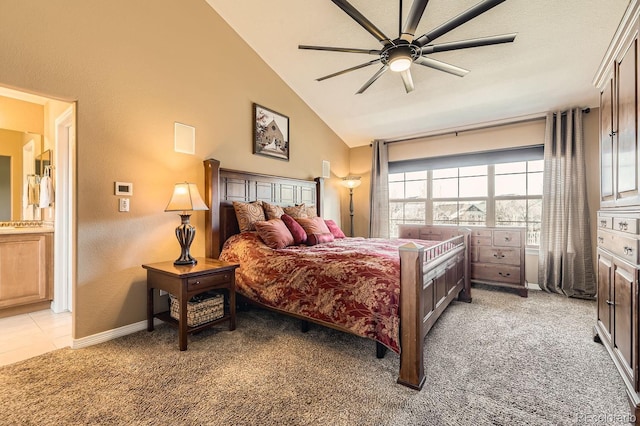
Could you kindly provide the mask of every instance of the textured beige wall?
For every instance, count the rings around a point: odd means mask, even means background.
[[[145,276],[140,264],[176,258],[180,253],[173,229],[180,223],[177,215],[163,212],[175,182],[194,181],[203,190],[203,159],[212,157],[222,161],[222,167],[310,179],[321,174],[321,160],[329,160],[337,177],[349,171],[349,149],[291,89],[251,50],[203,0],[119,0],[92,2],[77,0],[0,1],[0,84],[66,100],[77,100],[77,145],[78,256],[74,338],[81,338],[145,319]],[[290,117],[291,161],[285,162],[252,155],[252,101],[263,105]],[[196,127],[196,155],[173,152],[173,130],[175,121]],[[325,216],[340,220],[341,190],[336,177],[327,183]],[[133,182],[130,213],[119,213],[113,189],[114,181]],[[204,255],[203,213],[195,213],[191,221],[199,228],[191,251],[196,256]],[[29,17],[29,26],[24,25],[24,17]]]
[[[544,143],[544,120],[464,133],[457,135],[447,135],[408,142],[404,142],[390,145],[389,156],[391,160],[429,157],[513,147]],[[599,205],[599,112],[596,108],[583,115],[585,146],[585,160],[587,164],[587,186],[592,247],[595,247],[596,233],[596,218]],[[358,235],[367,235],[370,215],[368,209],[370,197],[368,187],[364,188],[364,182],[370,182],[371,160],[371,148],[367,147],[352,148],[350,162],[352,171],[362,176],[363,185],[357,189],[357,198],[354,193],[354,200],[357,222],[355,227]],[[537,283],[537,255],[526,255],[526,279],[532,283]],[[348,207],[342,215],[348,219]],[[365,210],[359,206],[367,206]]]

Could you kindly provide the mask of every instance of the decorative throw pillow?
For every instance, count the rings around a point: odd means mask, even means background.
[[[336,223],[332,220],[325,220],[325,223],[331,233],[336,238],[345,238],[346,236],[344,233]]]
[[[275,249],[281,249],[293,244],[294,244],[294,239],[291,233],[281,219],[271,219],[267,221],[258,221],[254,224],[259,236],[268,247]]]
[[[284,208],[284,213],[285,213],[294,218],[304,218],[308,217],[307,210],[307,209],[304,203],[300,205],[285,207]]]
[[[308,234],[306,244],[310,246],[312,245],[316,245],[321,243],[325,243],[334,241],[335,236],[331,233],[315,233],[313,234]]]
[[[311,234],[315,234],[330,233],[329,229],[322,218],[318,217],[313,218],[296,218],[296,220],[302,227],[305,231],[308,237]]]
[[[281,218],[292,235],[295,243],[297,245],[305,243],[307,238],[307,234],[302,227],[296,220],[287,214],[282,214]]]
[[[316,206],[314,205],[310,206],[308,206],[306,207],[306,211],[307,217],[311,218],[316,217],[318,216]]]
[[[250,203],[240,202],[234,201],[233,204],[240,230],[240,232],[255,231],[255,222],[260,221],[264,221],[266,220],[262,206],[262,201],[257,201]]]
[[[268,202],[262,202],[262,205],[267,219],[279,219],[284,213],[284,211],[282,207],[277,205],[266,203]]]

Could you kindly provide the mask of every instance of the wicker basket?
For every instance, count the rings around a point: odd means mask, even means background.
[[[187,302],[187,326],[193,327],[224,317],[224,298],[223,294],[217,293],[206,293],[208,294],[198,295]],[[180,314],[180,307],[177,298],[170,294],[170,316],[178,321]]]

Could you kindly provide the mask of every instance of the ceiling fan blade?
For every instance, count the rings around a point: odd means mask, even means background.
[[[389,69],[388,65],[383,65],[374,75],[371,79],[366,82],[356,93],[357,94],[361,94],[366,90],[382,75]]]
[[[342,9],[346,13],[366,30],[376,38],[379,42],[385,46],[392,44],[389,38],[371,22],[354,7],[349,3],[345,0],[332,0],[332,2]]]
[[[421,50],[423,55],[431,53],[478,47],[479,47],[512,42],[515,40],[517,33],[499,35],[479,38],[460,41],[423,46]]]
[[[340,52],[355,53],[360,53],[374,55],[379,55],[381,52],[381,50],[362,49],[356,48],[343,48],[339,47],[317,46],[303,45],[299,45],[297,48],[307,50],[330,51]]]
[[[470,71],[453,65],[448,64],[444,62],[422,56],[417,58],[414,62],[421,65],[442,71],[462,77]]]
[[[380,59],[376,59],[363,64],[358,65],[347,69],[330,74],[320,78],[316,79],[316,81],[321,81],[337,76],[362,68],[366,67],[373,64],[380,62]]]
[[[403,28],[401,32],[400,38],[405,40],[411,42],[415,36],[415,31],[427,5],[429,0],[414,0],[408,15],[407,19]]]
[[[415,89],[411,74],[410,69],[401,72],[401,76],[406,90],[406,93],[409,93]]]
[[[506,0],[484,0],[427,33],[419,37],[414,42],[421,47],[472,19],[496,6],[505,1]]]

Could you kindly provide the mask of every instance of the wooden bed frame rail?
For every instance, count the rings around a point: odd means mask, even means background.
[[[425,382],[424,367],[424,338],[446,307],[455,299],[471,302],[469,250],[470,231],[461,227],[453,238],[428,248],[412,242],[399,248],[400,259],[400,370],[397,383],[420,390]],[[322,179],[309,180],[288,178],[222,169],[218,160],[209,159],[204,161],[205,173],[205,201],[209,209],[205,214],[205,249],[207,257],[217,258],[226,239],[239,232],[232,202],[262,200],[274,204],[284,205],[300,204],[315,205],[318,215],[322,217],[322,205],[324,184]],[[300,318],[306,321],[314,322],[348,332],[340,327],[306,318]],[[444,244],[453,245],[453,249],[439,256]]]

